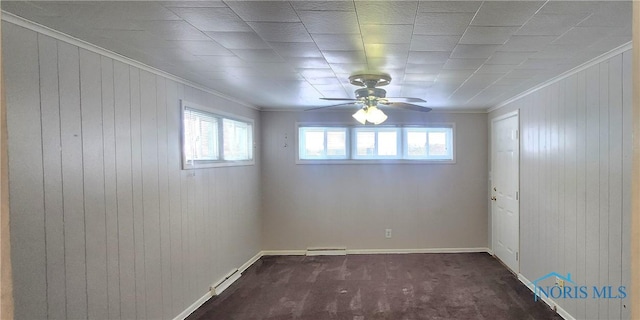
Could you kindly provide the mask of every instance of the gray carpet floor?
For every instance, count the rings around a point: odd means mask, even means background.
[[[281,256],[263,257],[247,270],[240,279],[219,296],[211,299],[192,314],[188,319],[258,320],[294,319],[307,320],[339,319],[352,320],[379,319],[399,320],[410,319],[562,319],[541,301],[535,302],[531,291],[493,257],[485,253],[462,253],[458,254],[410,254],[323,256],[314,257],[296,256]]]

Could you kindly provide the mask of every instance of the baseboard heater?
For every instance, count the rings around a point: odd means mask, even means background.
[[[210,288],[211,290],[211,294],[214,296],[220,295],[223,291],[233,284],[234,282],[240,278],[241,274],[241,273],[237,268],[233,270],[221,280],[219,281]]]
[[[307,248],[306,252],[306,256],[312,256],[333,255],[346,255],[346,247],[314,247],[310,248]]]

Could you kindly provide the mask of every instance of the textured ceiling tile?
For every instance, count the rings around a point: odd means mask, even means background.
[[[518,31],[518,27],[479,27],[473,26],[468,28],[460,40],[460,44],[504,44],[517,29]]]
[[[323,50],[322,52],[327,62],[331,64],[334,63],[366,63],[366,57],[364,51],[335,51]]]
[[[460,38],[459,36],[432,36],[414,35],[411,41],[411,51],[451,51],[454,49]]]
[[[223,1],[161,1],[158,3],[165,7],[227,7]]]
[[[291,1],[291,4],[296,11],[355,11],[355,7],[353,1]]]
[[[129,2],[110,2],[106,1],[101,3],[100,10],[90,18],[94,21],[103,20],[111,20],[114,16],[124,20],[181,20],[178,16],[171,11],[155,2],[149,1],[145,1],[137,2],[133,1]]]
[[[381,72],[385,71],[389,69],[401,69],[405,68],[406,64],[406,57],[402,58],[386,57],[376,57],[372,58],[367,58],[368,67],[376,71],[377,72]]]
[[[567,14],[586,13],[590,14],[598,10],[604,2],[600,1],[548,1],[539,11],[539,13],[544,14]]]
[[[537,14],[515,33],[518,35],[561,35],[581,21],[589,15],[585,13],[578,13],[574,14]]]
[[[408,63],[413,64],[423,64],[444,63],[449,58],[451,53],[446,51],[410,51],[408,58]]]
[[[591,16],[579,24],[580,27],[604,27],[625,26],[627,23],[632,21],[632,1],[610,1],[603,5]]]
[[[281,1],[228,1],[227,4],[233,11],[245,21],[281,22],[298,22],[300,21],[296,13],[291,6],[289,2]]]
[[[435,74],[439,73],[442,69],[444,65],[444,63],[435,63],[433,64],[408,64],[407,63],[405,72],[408,74],[415,73],[435,73]]]
[[[209,37],[228,49],[267,49],[271,47],[254,32],[205,32]]]
[[[303,69],[299,70],[299,72],[303,77],[308,78],[335,78],[335,74],[333,70],[332,69],[324,68],[315,69],[313,68],[309,68],[307,69]]]
[[[478,74],[484,74],[488,73],[493,74],[504,74],[510,72],[514,67],[514,65],[498,64],[483,64],[477,71]]]
[[[487,60],[486,64],[509,65],[518,65],[525,61],[529,57],[537,52],[507,52],[497,51]]]
[[[202,31],[229,31],[248,32],[253,30],[229,8],[171,8],[172,11],[195,27]]]
[[[529,51],[539,51],[554,40],[557,36],[513,36],[498,50],[503,51],[518,51],[522,52]]]
[[[336,34],[313,34],[311,35],[317,46],[321,50],[327,50],[350,51],[363,51],[364,49],[362,39],[360,35]]]
[[[481,7],[471,23],[471,25],[480,26],[521,26],[530,18],[534,15],[539,8],[545,3],[541,1],[484,1]]]
[[[306,30],[303,24],[298,22],[296,23],[263,22],[262,22],[249,22],[249,25],[254,29],[256,33],[266,41],[281,42],[313,42],[312,38]]]
[[[437,74],[415,73],[411,74],[406,74],[404,78],[404,81],[409,82],[432,82],[436,80]]]
[[[361,25],[362,38],[365,43],[410,43],[412,37],[413,25],[403,25],[400,24],[396,25]]]
[[[365,44],[365,52],[368,58],[377,58],[381,57],[394,58],[402,58],[405,63],[409,52],[409,44]]]
[[[552,44],[569,45],[574,45],[582,47],[594,42],[611,34],[616,30],[609,27],[576,27],[571,29],[563,35],[555,40]]]
[[[220,55],[233,55],[231,52],[219,44],[213,41],[171,41],[176,44],[177,44],[182,48],[187,51],[195,55],[213,55],[211,56]]]
[[[311,42],[268,42],[271,46],[280,56],[285,57],[322,57],[322,55],[315,43]]]
[[[479,9],[482,2],[480,1],[419,1],[418,12],[460,12],[475,13]]]
[[[242,59],[246,61],[257,62],[281,62],[282,58],[272,49],[233,49],[232,52]]]
[[[343,63],[333,63],[331,64],[330,65],[331,69],[337,74],[350,74],[365,70],[366,68],[366,64],[362,63],[361,64]]]
[[[298,57],[294,58],[290,58],[286,59],[287,63],[297,69],[314,68],[329,68],[329,65],[324,58],[313,58]]]
[[[355,12],[341,11],[298,11],[298,14],[308,32],[313,33],[320,33],[324,34],[331,33],[336,33],[341,34],[348,33],[352,33],[356,34],[360,32],[358,21]]]
[[[501,46],[497,45],[470,45],[458,44],[454,49],[451,55],[451,58],[488,58]]]
[[[443,68],[444,69],[468,69],[475,70],[479,68],[486,60],[487,59],[448,59]]]
[[[208,37],[202,32],[184,21],[141,21],[137,23],[142,29],[164,40],[208,40]]]
[[[373,23],[378,24],[413,24],[416,15],[417,7],[417,2],[411,1],[356,1],[356,11],[361,24]]]
[[[435,35],[462,35],[469,25],[473,17],[473,13],[418,13],[415,27],[413,31],[414,34]]]

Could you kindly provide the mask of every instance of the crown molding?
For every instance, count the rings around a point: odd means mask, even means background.
[[[166,78],[208,93],[251,109],[259,111],[263,109],[230,96],[224,94],[213,89],[150,66],[136,60],[127,57],[96,45],[32,21],[3,10],[1,20],[2,20],[53,38],[58,40],[63,41],[81,48],[107,57],[112,59],[135,67],[140,69]]]
[[[586,62],[563,73],[531,88],[504,101],[497,105],[486,110],[489,113],[497,110],[505,106],[526,96],[575,74],[607,60],[632,48],[632,41],[630,41],[605,53]]]

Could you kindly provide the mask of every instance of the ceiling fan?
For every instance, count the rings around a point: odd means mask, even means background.
[[[415,111],[424,112],[432,111],[430,108],[410,103],[411,102],[427,102],[421,98],[403,97],[386,97],[386,90],[377,87],[388,85],[391,81],[391,76],[384,74],[359,74],[348,77],[351,84],[362,87],[362,88],[355,90],[356,99],[346,98],[319,98],[323,100],[336,101],[349,101],[349,102],[309,109],[307,110],[315,110],[341,106],[351,105],[362,106],[353,116],[359,123],[364,124],[368,121],[374,124],[379,124],[385,121],[387,117],[378,107],[386,107],[386,106]]]

